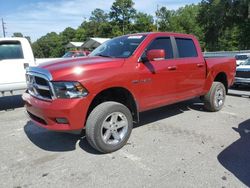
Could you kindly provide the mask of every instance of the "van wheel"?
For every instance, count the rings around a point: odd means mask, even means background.
[[[213,82],[213,83],[209,91],[204,97],[204,105],[205,109],[209,111],[214,112],[221,110],[224,104],[226,95],[226,90],[224,85],[220,82]]]
[[[132,130],[133,124],[132,116],[130,111],[127,107],[122,104],[115,102],[104,102],[97,106],[93,109],[88,118],[86,124],[86,137],[90,145],[94,148],[102,153],[108,153],[113,152],[123,147],[127,142],[130,136]]]

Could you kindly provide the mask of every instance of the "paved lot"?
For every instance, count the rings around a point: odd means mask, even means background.
[[[250,91],[241,91],[231,90],[224,109],[217,113],[204,112],[201,102],[197,99],[173,105],[148,112],[142,114],[141,118],[142,122],[134,128],[128,144],[122,149],[112,154],[102,155],[91,148],[84,137],[60,133],[49,132],[33,125],[25,115],[20,96],[0,98],[0,187],[129,187],[246,187],[250,186]]]

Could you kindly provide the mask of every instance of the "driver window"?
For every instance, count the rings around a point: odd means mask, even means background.
[[[153,41],[149,46],[147,49],[147,50],[158,49],[164,49],[166,54],[165,59],[173,59],[173,49],[171,43],[171,41],[169,37],[164,38],[166,37],[162,38],[158,38]]]

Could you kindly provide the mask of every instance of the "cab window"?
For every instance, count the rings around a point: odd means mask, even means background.
[[[158,38],[153,41],[149,46],[147,49],[147,50],[158,49],[164,49],[166,54],[165,57],[165,59],[172,59],[173,57],[173,50],[170,38],[169,37],[166,37],[162,38]]]
[[[6,41],[8,42],[4,41],[6,42],[0,42],[0,60],[7,59],[22,59],[24,58],[22,49],[21,44],[19,41]]]
[[[178,48],[179,56],[180,58],[191,57],[196,57],[198,56],[196,48],[194,43],[192,39],[182,38],[176,38],[177,50]]]

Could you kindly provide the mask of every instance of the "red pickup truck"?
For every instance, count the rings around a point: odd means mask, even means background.
[[[49,130],[69,132],[85,129],[87,139],[91,146],[103,153],[116,151],[125,145],[132,131],[133,123],[139,121],[139,113],[151,109],[189,99],[196,97],[201,97],[207,110],[212,111],[218,111],[223,107],[228,88],[233,84],[236,66],[236,60],[232,58],[204,58],[197,39],[192,35],[172,33],[158,32],[151,33],[132,34],[111,39],[97,48],[87,57],[73,59],[59,60],[52,63],[43,64],[38,67],[29,67],[26,74],[28,89],[23,95],[28,114],[36,124]]]

